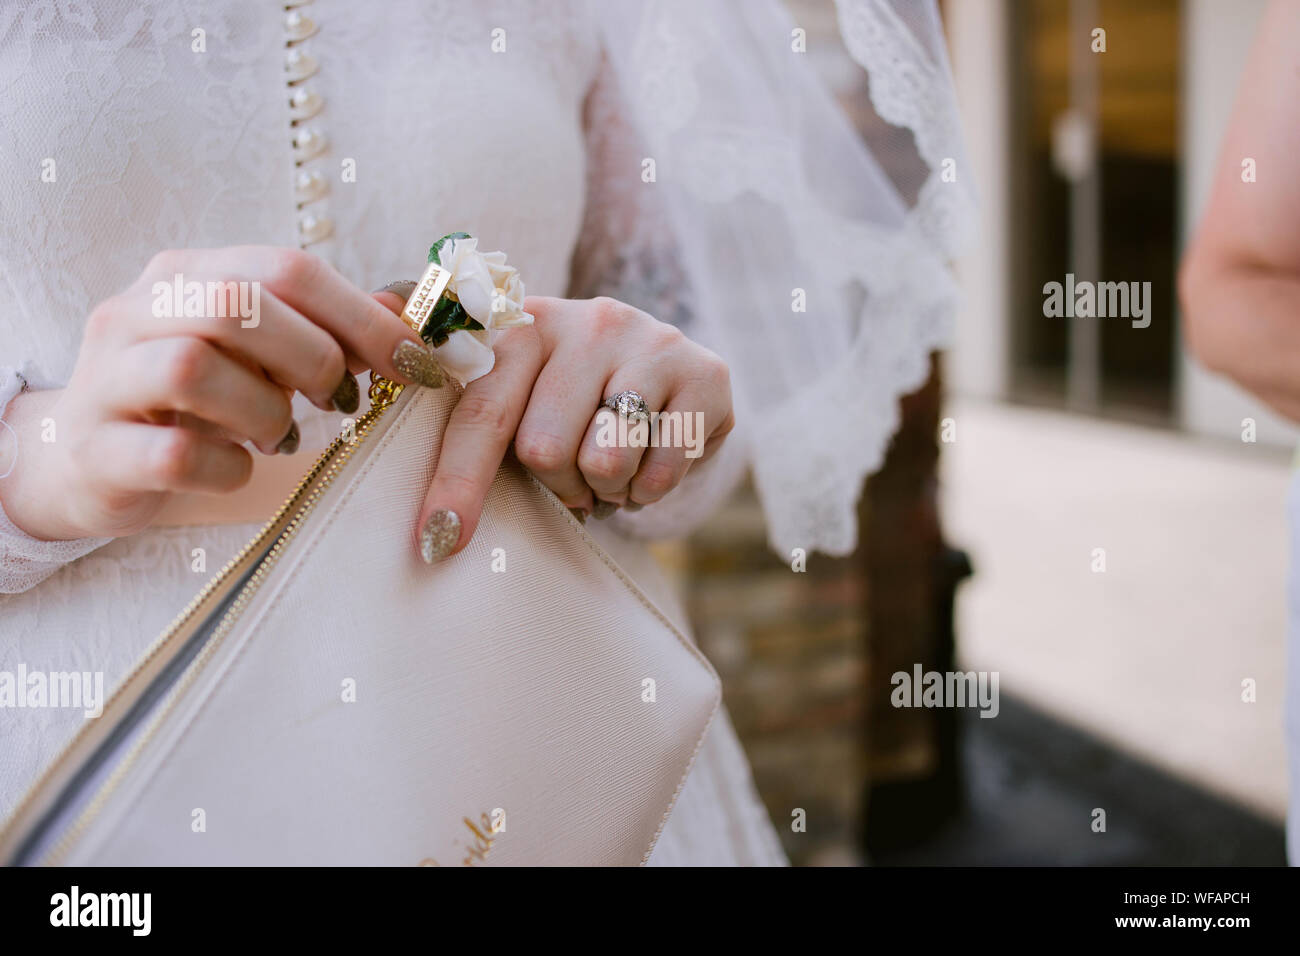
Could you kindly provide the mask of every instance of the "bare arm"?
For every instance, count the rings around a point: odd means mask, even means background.
[[[1274,0],[1267,10],[1246,68],[1223,146],[1207,211],[1186,252],[1179,279],[1184,335],[1193,354],[1210,369],[1226,375],[1293,420],[1300,421],[1300,6],[1286,0]],[[1242,182],[1242,162],[1247,158],[1255,159],[1257,182]]]

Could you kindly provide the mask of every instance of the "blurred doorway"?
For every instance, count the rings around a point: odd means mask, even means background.
[[[1162,424],[1175,424],[1177,355],[1175,278],[1178,243],[1181,4],[1178,0],[1013,0],[1009,5],[1011,179],[1009,247],[1011,302],[1009,397],[1016,401]],[[1073,282],[1121,282],[1148,293],[1145,318],[1046,316],[1044,285],[1056,282],[1068,293]]]

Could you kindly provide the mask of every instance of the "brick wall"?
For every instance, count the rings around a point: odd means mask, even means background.
[[[768,549],[761,512],[752,489],[748,487],[674,555],[697,638],[722,678],[725,700],[753,767],[755,782],[792,861],[797,864],[861,863],[867,782],[908,780],[932,774],[939,759],[932,713],[890,707],[891,673],[935,658],[935,553],[941,545],[934,503],[939,386],[937,373],[925,388],[903,402],[904,421],[881,471],[868,482],[860,510],[859,550],[850,558],[836,559],[813,553],[802,573]],[[806,833],[792,830],[792,811],[805,810]]]

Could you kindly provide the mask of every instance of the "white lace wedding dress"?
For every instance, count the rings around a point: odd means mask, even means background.
[[[127,286],[159,249],[251,243],[306,247],[365,289],[416,276],[431,240],[462,228],[510,256],[532,294],[622,297],[708,342],[741,365],[702,319],[718,302],[686,294],[710,252],[669,240],[672,210],[648,199],[643,165],[614,69],[646,52],[618,50],[585,0],[515,3],[408,0],[363,6],[347,0],[216,0],[194,7],[161,0],[0,5],[0,315],[0,414],[19,389],[59,387],[70,375],[86,315],[97,302]],[[159,529],[116,540],[49,543],[28,538],[0,514],[0,641],[0,671],[102,671],[110,689],[193,593],[257,530],[252,526]],[[766,467],[742,432],[663,503],[594,527],[622,564],[681,621],[681,611],[636,535],[684,533],[726,493],[748,458],[755,460],[761,489],[790,495],[782,540],[841,552],[852,545],[852,507],[862,475],[878,460],[893,424],[893,399],[922,376],[924,356],[940,336],[933,320],[916,335],[899,336],[895,276],[908,275],[908,288],[937,288],[939,281],[897,242],[881,260],[882,231],[845,232],[824,216],[815,235],[838,245],[841,262],[823,263],[820,281],[834,271],[881,287],[892,306],[872,335],[902,345],[845,370],[841,382],[871,382],[871,403],[840,402],[844,421],[860,436],[850,455],[813,451],[809,460]],[[715,723],[651,860],[660,864],[781,864],[783,854],[724,711]],[[79,710],[0,709],[0,816],[4,816],[82,720]],[[650,99],[681,117],[700,96],[674,63],[676,14],[645,31],[659,43],[648,62],[673,66],[660,77],[645,69]],[[338,431],[339,419],[297,400],[305,462]],[[893,227],[919,236],[940,205],[922,195],[915,208],[898,201]],[[897,108],[926,93],[926,76],[891,94]],[[742,153],[713,151],[753,174],[756,140]],[[861,48],[891,50],[877,30],[855,33]],[[675,167],[673,141],[658,139],[660,164]],[[850,345],[827,326],[825,347],[834,353]],[[777,394],[773,388],[751,376],[749,395]],[[770,197],[788,184],[765,185],[757,175],[752,188]],[[650,121],[643,134],[673,132]],[[799,441],[816,437],[794,422]],[[931,136],[929,154],[945,151]]]

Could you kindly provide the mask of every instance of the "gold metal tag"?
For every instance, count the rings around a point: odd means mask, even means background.
[[[430,262],[414,290],[408,299],[401,315],[402,319],[423,338],[423,331],[429,320],[435,307],[450,283],[451,273],[436,263]]]

